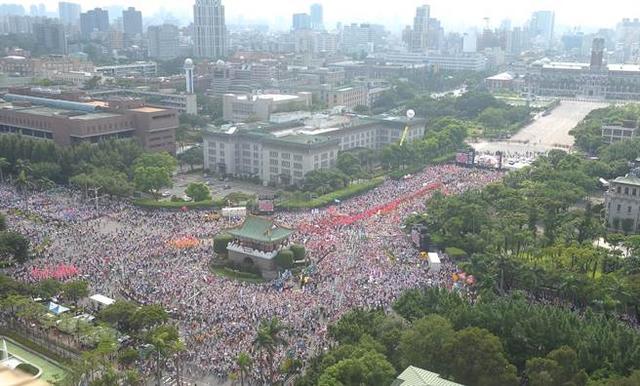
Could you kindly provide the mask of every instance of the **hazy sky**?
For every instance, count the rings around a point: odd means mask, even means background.
[[[381,1],[377,0],[324,0],[319,2],[324,5],[325,24],[332,29],[338,21],[345,23],[367,21],[385,24],[394,28],[411,23],[416,7],[425,3],[431,5],[431,14],[442,21],[446,29],[462,30],[466,26],[483,26],[483,17],[489,17],[492,26],[498,26],[502,20],[508,18],[512,20],[513,25],[519,25],[526,21],[533,10],[549,9],[556,11],[556,25],[568,27],[581,26],[586,29],[596,27],[614,27],[617,22],[624,17],[640,17],[640,0],[610,0],[604,1],[584,0],[434,0],[425,2],[410,0]],[[308,0],[223,0],[229,22],[233,23],[239,20],[267,22],[272,25],[290,25],[292,12],[308,12],[308,6],[316,1]],[[99,6],[133,6],[142,10],[145,17],[157,14],[169,14],[186,21],[192,19],[192,6],[195,0],[78,0],[74,1],[82,4],[83,10]],[[28,13],[30,5],[34,3],[44,3],[49,11],[57,10],[57,0],[37,0],[33,1],[15,0],[0,0],[2,2],[23,4]]]

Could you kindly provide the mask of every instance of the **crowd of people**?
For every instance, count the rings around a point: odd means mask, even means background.
[[[304,361],[328,348],[327,326],[352,308],[388,308],[405,289],[423,286],[451,286],[456,267],[446,260],[438,272],[431,271],[402,227],[403,220],[410,214],[425,211],[425,202],[437,189],[446,194],[455,194],[499,180],[503,172],[463,168],[451,165],[427,167],[422,172],[398,181],[388,180],[373,190],[324,209],[301,212],[279,212],[274,217],[275,222],[295,229],[293,241],[304,244],[315,268],[306,286],[291,285],[277,288],[269,283],[253,284],[227,279],[211,273],[209,266],[213,254],[212,237],[228,227],[240,224],[224,218],[212,221],[206,211],[173,212],[144,210],[122,202],[105,200],[99,202],[83,201],[77,193],[67,190],[22,194],[7,186],[0,186],[0,210],[8,212],[8,225],[29,236],[39,253],[33,260],[10,273],[23,281],[39,280],[31,274],[63,265],[77,269],[77,275],[90,281],[93,292],[116,298],[126,298],[142,303],[161,303],[179,324],[187,349],[183,368],[187,375],[196,379],[207,376],[225,377],[237,370],[235,359],[241,351],[257,355],[253,342],[260,321],[277,317],[288,327],[286,335],[287,344],[277,352],[275,362],[280,363],[287,355]],[[348,225],[333,221],[339,216],[351,216],[395,201],[392,210],[372,214]],[[260,379],[259,369],[255,366],[251,377]],[[199,241],[180,248],[184,239]]]

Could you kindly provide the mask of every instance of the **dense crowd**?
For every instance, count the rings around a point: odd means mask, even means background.
[[[288,345],[277,354],[276,363],[287,355],[304,360],[328,348],[327,326],[353,307],[386,308],[406,289],[425,285],[450,286],[455,267],[445,261],[439,272],[431,272],[401,227],[404,217],[425,210],[425,201],[436,189],[423,189],[431,184],[448,195],[483,186],[501,178],[501,172],[461,168],[453,165],[428,167],[422,172],[399,181],[389,180],[373,190],[325,209],[292,213],[279,213],[274,216],[277,223],[297,229],[292,239],[305,245],[315,266],[315,272],[306,286],[292,285],[276,288],[271,283],[252,284],[229,280],[210,273],[209,265],[213,252],[211,238],[223,229],[239,223],[225,219],[213,219],[204,211],[173,212],[143,210],[124,203],[104,199],[98,202],[84,201],[74,191],[60,190],[22,195],[7,186],[0,186],[0,210],[8,212],[9,225],[29,236],[38,252],[35,259],[11,273],[22,280],[35,281],[32,273],[62,265],[76,267],[78,274],[91,282],[92,291],[116,298],[127,298],[144,303],[161,303],[179,323],[187,348],[185,370],[190,377],[215,376],[224,377],[236,370],[235,359],[241,351],[252,352],[257,326],[261,320],[277,316],[289,327],[287,334]],[[353,215],[395,200],[401,203],[387,213],[375,214],[350,225],[336,225],[335,217]],[[187,248],[178,248],[175,240],[184,238],[201,240]],[[256,368],[252,377],[260,377]]]

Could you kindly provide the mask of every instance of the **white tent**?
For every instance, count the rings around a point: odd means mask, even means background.
[[[90,299],[100,304],[100,305],[107,306],[112,304],[115,303],[115,300],[100,294],[96,294],[89,297],[89,299]]]
[[[441,262],[438,253],[432,252],[428,252],[428,263],[431,270],[436,272],[440,270]]]

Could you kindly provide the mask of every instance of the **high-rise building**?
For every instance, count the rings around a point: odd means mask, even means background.
[[[462,41],[462,52],[467,53],[473,53],[477,52],[477,43],[478,39],[476,34],[474,31],[472,31],[463,34]]]
[[[129,7],[127,10],[123,10],[122,13],[123,30],[124,34],[130,37],[133,36],[142,34],[142,16],[141,12],[137,10],[133,7]]]
[[[108,11],[100,8],[95,8],[94,10],[90,10],[80,15],[81,33],[85,36],[89,36],[92,32],[96,31],[101,32],[108,32],[109,28],[109,16]]]
[[[147,29],[148,45],[148,49],[149,57],[161,60],[170,60],[176,58],[178,56],[179,31],[177,26],[168,24],[157,26],[151,26]]]
[[[324,29],[323,22],[323,6],[317,3],[311,5],[310,10],[310,18],[311,28],[316,30],[320,30]]]
[[[536,41],[544,46],[544,48],[550,48],[553,40],[555,17],[554,11],[537,11],[532,14],[529,30],[531,35]]]
[[[429,5],[424,5],[417,8],[412,30],[410,44],[410,52],[426,52],[428,47],[428,36],[430,12],[430,8]]]
[[[224,7],[221,3],[221,0],[196,0],[194,7],[194,52],[197,57],[212,58],[220,58],[226,56],[227,50],[227,44]]]
[[[62,23],[66,25],[76,25],[79,23],[80,19],[81,8],[80,4],[73,3],[67,2],[59,2],[58,7],[59,17]]]
[[[594,38],[592,44],[590,67],[593,70],[600,70],[603,65],[604,54],[605,42],[604,38]]]
[[[68,48],[64,29],[63,25],[51,19],[45,19],[40,22],[33,25],[33,31],[37,46],[44,52],[52,54],[60,54],[62,55],[67,54]]]
[[[292,29],[295,30],[299,30],[310,29],[311,27],[311,17],[306,13],[295,13],[297,14],[293,14],[292,21]]]
[[[184,64],[185,77],[186,85],[186,91],[189,95],[194,93],[194,65],[192,59],[188,58],[186,58]]]
[[[385,26],[373,24],[353,24],[349,25],[345,25],[342,30],[341,51],[344,53],[358,53],[362,52],[371,53],[384,45],[386,34],[384,27]]]

